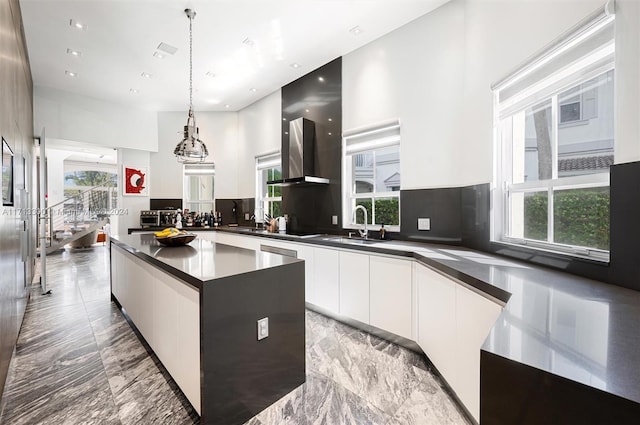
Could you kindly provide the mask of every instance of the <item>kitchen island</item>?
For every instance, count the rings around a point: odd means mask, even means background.
[[[242,424],[305,381],[304,262],[291,257],[234,247],[200,239],[179,247],[162,247],[151,233],[111,237],[111,292],[113,300],[121,306],[200,416],[203,424]],[[260,327],[257,321],[268,318],[267,326]]]

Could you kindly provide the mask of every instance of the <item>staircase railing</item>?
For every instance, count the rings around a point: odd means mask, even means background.
[[[56,239],[63,239],[64,235],[68,235],[83,230],[87,224],[94,223],[107,218],[110,214],[111,209],[113,208],[111,195],[114,185],[110,180],[106,180],[97,185],[66,198],[64,200],[46,208],[47,223],[46,238],[46,246],[50,247],[54,244]],[[60,233],[60,238],[55,237]]]

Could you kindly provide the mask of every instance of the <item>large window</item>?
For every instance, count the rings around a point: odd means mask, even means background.
[[[214,211],[214,193],[215,171],[214,163],[201,163],[199,164],[184,164],[184,179],[185,207],[191,211],[196,212],[210,212]]]
[[[271,185],[267,185],[267,181],[282,179],[281,164],[281,157],[280,152],[276,152],[256,157],[256,222],[263,222],[265,214],[274,218],[282,215],[282,195],[280,186]]]
[[[354,213],[356,206],[361,204],[367,211],[367,220],[372,229],[377,229],[383,224],[391,230],[399,230],[400,220],[400,126],[398,121],[345,133],[343,140],[343,219],[344,227],[350,228],[357,227],[364,222],[364,214],[362,210],[358,210]]]
[[[493,237],[497,240],[606,260],[609,248],[609,169],[614,157],[614,17],[603,13],[585,21],[575,32],[566,35],[551,47],[494,87],[496,135],[496,185],[493,214]]]

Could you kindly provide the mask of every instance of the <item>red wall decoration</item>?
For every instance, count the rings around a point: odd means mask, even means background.
[[[124,185],[123,183],[124,191],[124,195],[148,195],[148,176],[146,168],[138,167],[132,167],[124,166]]]

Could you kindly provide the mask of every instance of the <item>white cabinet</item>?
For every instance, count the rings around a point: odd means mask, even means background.
[[[418,343],[445,379],[452,385],[455,381],[456,367],[456,358],[454,354],[456,350],[456,288],[457,284],[453,281],[426,267],[415,263],[415,276],[417,285],[418,301]]]
[[[314,247],[297,244],[290,244],[293,245],[290,249],[295,249],[297,252],[297,258],[301,259],[305,261],[305,301],[308,302],[313,303],[315,289],[314,262]]]
[[[259,238],[248,236],[238,235],[230,233],[224,232],[217,232],[216,239],[216,243],[225,244],[242,248],[255,250],[259,250],[260,243]]]
[[[311,303],[337,314],[339,311],[339,251],[330,249],[320,248],[313,248],[314,254],[314,285],[313,298]]]
[[[197,232],[192,232],[196,234],[198,238],[205,240],[216,242],[216,237],[218,232],[214,231],[195,231]]]
[[[112,293],[120,303],[198,413],[200,413],[200,307],[198,290],[183,282],[159,270],[113,244],[111,251]]]
[[[412,261],[376,256],[370,256],[370,324],[379,328],[412,340],[412,265]]]
[[[456,348],[455,352],[457,371],[453,386],[458,396],[475,418],[479,421],[480,397],[480,349],[502,310],[501,306],[490,300],[460,285],[456,285]]]
[[[339,251],[339,313],[344,316],[352,318],[369,325],[369,281],[370,277],[369,268],[369,255],[345,251]]]
[[[461,284],[446,277],[425,266],[416,264],[415,277],[417,285],[418,299],[418,343],[477,421],[479,418],[480,394],[480,349],[503,308],[500,305],[472,291]]]

